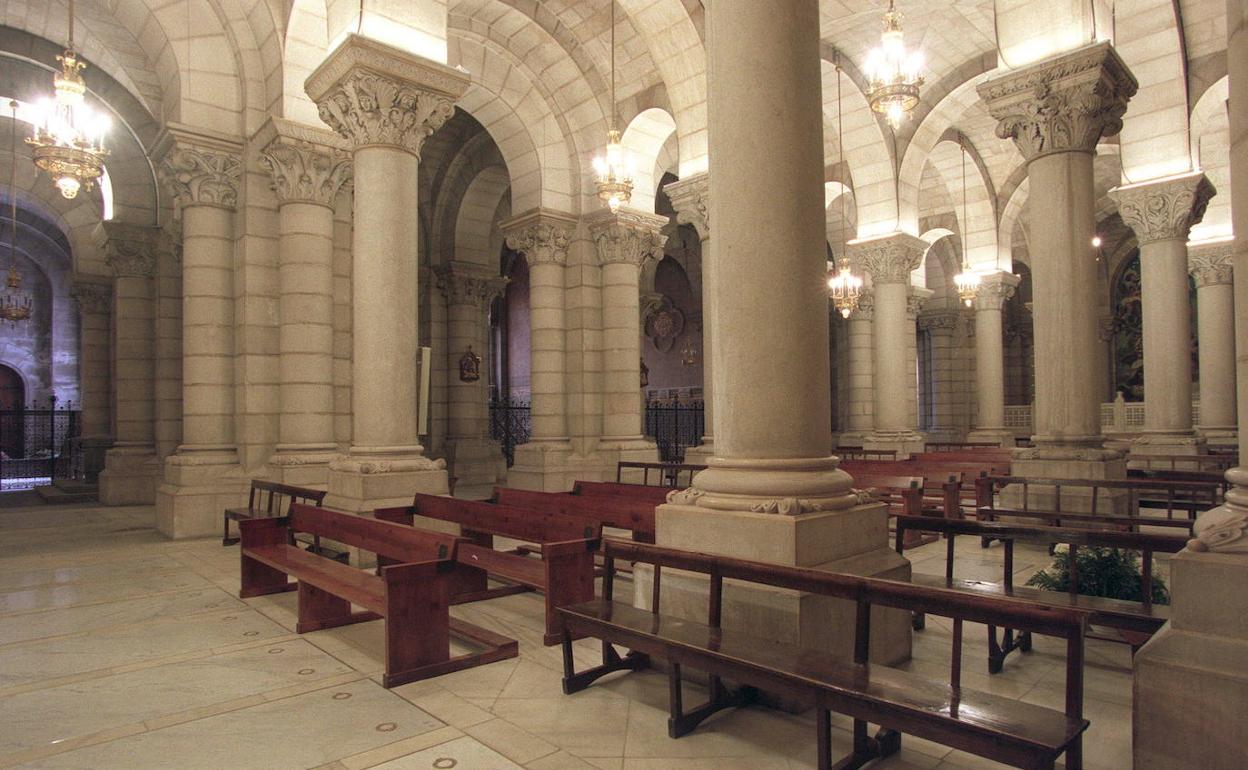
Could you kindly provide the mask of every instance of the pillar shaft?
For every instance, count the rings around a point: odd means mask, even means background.
[[[180,222],[176,221],[176,233],[169,224],[163,231],[157,253],[156,306],[154,350],[155,359],[154,412],[154,429],[157,455],[162,458],[172,454],[181,442],[182,411],[181,407],[182,317],[181,284],[181,243]]]
[[[859,305],[847,321],[848,325],[849,406],[846,432],[849,436],[842,435],[842,443],[860,445],[864,439],[874,428],[874,296],[864,289],[859,299]]]
[[[1197,308],[1199,351],[1200,417],[1201,433],[1210,438],[1230,438],[1236,431],[1235,368],[1236,342],[1234,332],[1234,300],[1231,241],[1189,247],[1189,268],[1197,288]]]
[[[701,240],[702,347],[704,432],[701,445],[686,450],[686,462],[703,462],[714,452],[714,355],[716,330],[715,309],[717,302],[715,286],[715,262],[711,238],[709,208],[709,174],[701,173],[668,185],[664,189],[677,213],[677,222],[694,226]]]
[[[1014,293],[1019,281],[1018,277],[1009,273],[1000,272],[984,277],[974,302],[975,325],[976,389],[977,418],[971,441],[1000,440],[1009,446],[1013,445],[1012,435],[1005,428],[1005,373],[1003,323],[1003,311],[1005,304]]]

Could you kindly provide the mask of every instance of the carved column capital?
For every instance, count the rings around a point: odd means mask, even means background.
[[[851,241],[847,245],[849,259],[871,276],[873,282],[878,284],[895,283],[909,283],[910,273],[920,265],[928,244],[917,237],[904,233],[896,233],[888,235]]]
[[[112,300],[112,290],[107,284],[76,282],[71,289],[70,294],[82,313],[106,314],[110,312]]]
[[[161,232],[156,228],[146,227],[115,221],[103,221],[98,224],[93,233],[93,237],[104,255],[107,263],[118,277],[151,277],[155,275],[156,255],[156,245]]]
[[[479,308],[487,308],[505,289],[509,279],[497,275],[483,267],[458,263],[451,263],[434,267],[438,289],[442,291],[449,305],[469,305]]]
[[[548,263],[566,265],[569,245],[577,220],[572,215],[541,209],[535,209],[500,223],[508,248],[523,254],[530,265]]]
[[[920,314],[917,319],[918,328],[935,332],[950,334],[958,327],[962,315],[958,310],[947,311],[936,311]]]
[[[1116,204],[1121,218],[1134,232],[1140,245],[1163,240],[1186,240],[1192,227],[1201,221],[1211,197],[1217,192],[1202,171],[1179,176],[1120,187],[1109,191],[1109,195]]]
[[[874,295],[869,289],[863,288],[860,293],[857,307],[852,312],[848,320],[853,321],[861,321],[872,322],[874,319]]]
[[[709,173],[703,172],[668,184],[663,188],[677,213],[677,223],[693,225],[702,241],[707,240],[710,236],[709,187]]]
[[[1000,272],[982,277],[974,302],[975,311],[987,310],[1000,311],[1008,300],[1013,296],[1021,279],[1017,276],[1006,272]]]
[[[590,237],[595,246],[600,264],[627,264],[639,267],[652,258],[662,258],[664,239],[661,230],[667,222],[665,218],[635,210],[623,208],[616,213],[605,209],[596,212],[585,218]]]
[[[272,176],[272,185],[280,203],[301,202],[332,206],[334,198],[350,178],[353,169],[347,143],[334,133],[278,118],[271,118],[257,133],[254,141],[260,148],[259,160]]]
[[[916,322],[924,304],[934,294],[933,290],[912,286],[907,296],[907,306],[906,310],[907,320],[911,322]]]
[[[317,105],[320,118],[355,147],[388,146],[399,148],[418,156],[425,140],[453,115],[455,102],[469,86],[469,76],[464,72],[357,35],[351,35],[305,81],[305,91]]]
[[[242,144],[231,139],[200,133],[179,125],[168,126],[157,140],[155,154],[160,160],[157,170],[161,180],[181,208],[196,205],[210,205],[232,210],[237,206],[242,174]]]
[[[1119,133],[1128,102],[1138,89],[1138,82],[1109,42],[1101,42],[1005,74],[980,84],[977,89],[993,118],[998,119],[997,137],[1013,140],[1027,162],[1044,155],[1063,152],[1093,152],[1099,139]]]
[[[1189,272],[1194,279],[1197,288],[1223,284],[1230,285],[1233,281],[1233,268],[1234,240],[1227,240],[1197,244],[1189,244],[1188,248]]]

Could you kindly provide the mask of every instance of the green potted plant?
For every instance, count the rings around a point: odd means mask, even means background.
[[[1143,601],[1140,560],[1136,552],[1110,548],[1082,547],[1077,550],[1077,594],[1133,601]],[[1054,562],[1050,567],[1037,573],[1027,581],[1027,585],[1054,591],[1068,591],[1070,587],[1070,549],[1059,547],[1054,556]],[[1155,604],[1169,604],[1169,593],[1164,580],[1153,574],[1151,586],[1151,601]]]

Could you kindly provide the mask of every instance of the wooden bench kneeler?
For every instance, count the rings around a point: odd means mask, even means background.
[[[257,518],[279,517],[287,515],[290,505],[297,503],[304,503],[320,507],[327,495],[326,491],[295,486],[257,479],[252,479],[250,487],[247,507],[226,509],[223,514],[223,546],[230,546],[239,542],[239,538],[230,536],[230,521],[240,521]],[[319,553],[320,545],[318,537],[312,545]],[[283,511],[281,501],[285,497],[287,511]]]
[[[288,517],[240,520],[241,599],[298,589],[298,634],[384,618],[385,626],[385,671],[382,684],[387,688],[519,655],[517,642],[450,617],[449,609],[458,540],[452,536],[426,532],[345,513],[294,503]],[[318,534],[403,561],[382,567],[377,576],[290,545],[293,532]],[[484,651],[451,657],[450,634],[454,634]],[[363,607],[364,611],[353,611],[352,605]]]

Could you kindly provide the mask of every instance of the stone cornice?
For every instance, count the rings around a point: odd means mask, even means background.
[[[156,246],[161,233],[157,228],[145,227],[117,221],[103,221],[98,224],[93,232],[93,238],[105,256],[105,260],[117,277],[150,277],[155,275],[156,259]]]
[[[529,265],[547,263],[566,265],[571,237],[577,225],[576,217],[566,213],[543,209],[533,209],[499,223],[508,248],[524,255]]]
[[[697,231],[700,238],[705,241],[710,237],[709,186],[709,173],[703,172],[665,185],[664,190],[677,213],[677,223],[692,225]]]
[[[874,283],[909,283],[910,273],[920,265],[928,244],[919,238],[905,233],[895,233],[874,238],[850,241],[847,245],[849,259],[870,275]]]
[[[974,300],[974,307],[975,311],[984,310],[993,310],[1000,311],[1008,300],[1015,294],[1016,288],[1021,281],[1019,276],[1002,271],[983,276]]]
[[[1165,240],[1186,240],[1192,227],[1201,221],[1211,197],[1217,192],[1202,171],[1189,174],[1119,187],[1109,191],[1110,198],[1116,203],[1122,220],[1133,230],[1140,245]]]
[[[604,209],[587,216],[585,221],[590,237],[596,248],[600,264],[627,264],[639,267],[649,259],[662,257],[664,241],[661,230],[668,223],[666,218],[631,209],[621,208],[617,213]]]
[[[83,313],[107,313],[111,310],[112,292],[110,287],[104,284],[95,283],[75,282],[70,292],[71,297]]]
[[[1234,240],[1227,240],[1188,245],[1188,266],[1197,288],[1216,285],[1230,285],[1233,281],[1234,269]]]
[[[1048,154],[1062,152],[1094,152],[1097,142],[1120,131],[1128,100],[1138,91],[1138,82],[1109,42],[1095,44],[998,76],[979,85],[977,91],[998,123],[996,133],[1000,138],[1013,140],[1027,162]]]
[[[962,312],[955,310],[939,310],[920,314],[917,319],[917,324],[920,329],[936,331],[951,331],[957,328],[962,317]]]
[[[351,35],[305,80],[305,91],[317,105],[321,119],[356,148],[379,145],[400,148],[418,156],[426,138],[439,128],[452,116],[455,102],[469,86],[469,78],[466,73],[357,35]]]
[[[465,304],[480,308],[488,307],[505,289],[509,279],[500,276],[481,266],[458,263],[451,263],[434,267],[437,284],[450,305],[460,305]]]

